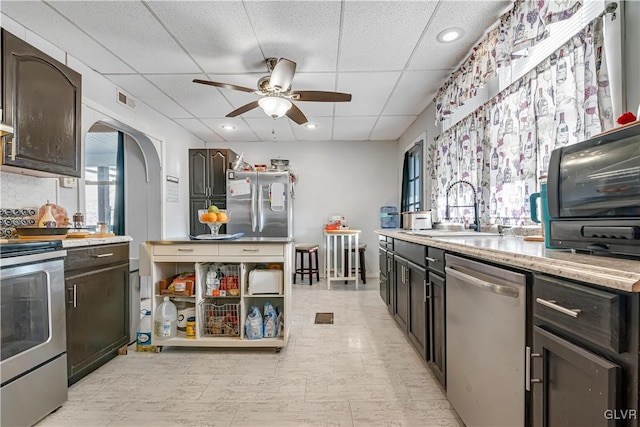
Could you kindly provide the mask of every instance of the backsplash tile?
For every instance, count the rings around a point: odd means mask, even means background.
[[[1,171],[0,174],[0,208],[6,208],[40,207],[49,200],[52,203],[56,203],[56,194],[58,182],[58,178],[43,178]]]

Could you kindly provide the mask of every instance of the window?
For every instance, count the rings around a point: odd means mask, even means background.
[[[423,204],[423,167],[422,163],[423,153],[423,139],[421,139],[405,153],[403,167],[403,175],[401,209],[402,212],[422,210]]]
[[[100,129],[96,131],[92,129],[87,135],[86,145],[85,182],[86,227],[92,230],[96,230],[99,223],[106,223],[110,231],[118,235],[124,234],[124,225],[123,221],[124,213],[123,192],[124,178],[123,145],[124,135],[120,132],[111,129],[107,131]]]

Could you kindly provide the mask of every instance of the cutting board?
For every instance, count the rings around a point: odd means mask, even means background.
[[[67,234],[67,238],[100,238],[111,237],[115,237],[115,233],[106,233],[102,234],[85,232],[77,232],[75,233],[69,233]]]

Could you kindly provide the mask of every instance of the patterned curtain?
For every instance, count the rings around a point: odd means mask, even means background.
[[[447,118],[467,100],[475,96],[479,88],[483,87],[487,82],[496,76],[498,67],[510,65],[512,59],[526,55],[526,48],[534,45],[547,37],[549,33],[547,25],[572,17],[582,5],[582,0],[520,0],[515,3],[512,9],[501,16],[498,27],[488,33],[478,45],[474,48],[469,56],[441,87],[436,96],[436,120],[441,121]]]
[[[597,19],[575,36],[532,71],[501,93],[482,108],[476,111],[437,138],[433,163],[426,163],[433,176],[432,202],[437,218],[445,218],[446,190],[455,180],[464,179],[470,181],[477,189],[479,196],[481,221],[517,225],[530,224],[529,197],[539,189],[538,178],[547,174],[550,152],[555,148],[570,145],[589,138],[598,133],[613,128],[612,108],[604,55],[601,19]],[[462,187],[456,187],[461,193],[452,192],[449,203],[471,205],[470,192]],[[473,219],[472,209],[465,209],[458,212],[451,211],[451,218]]]

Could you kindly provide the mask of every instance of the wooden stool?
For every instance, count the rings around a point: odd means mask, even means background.
[[[359,267],[360,278],[363,284],[366,284],[365,256],[366,244],[362,243],[358,245]],[[346,269],[348,265],[348,249],[344,249],[344,261],[343,268]],[[352,248],[351,252],[353,253],[355,252],[355,248]]]
[[[313,273],[315,273],[318,281],[320,280],[319,275],[319,268],[318,253],[319,245],[315,244],[307,244],[301,243],[295,245],[295,252],[296,266],[293,278],[293,282],[295,285],[297,275],[300,274],[303,282],[304,280],[304,275],[308,273],[310,285],[312,285],[313,279]],[[304,255],[307,254],[307,263],[308,267],[304,269]],[[312,254],[315,254],[315,268],[312,264]],[[299,268],[298,265],[298,254],[300,254],[299,259]]]

